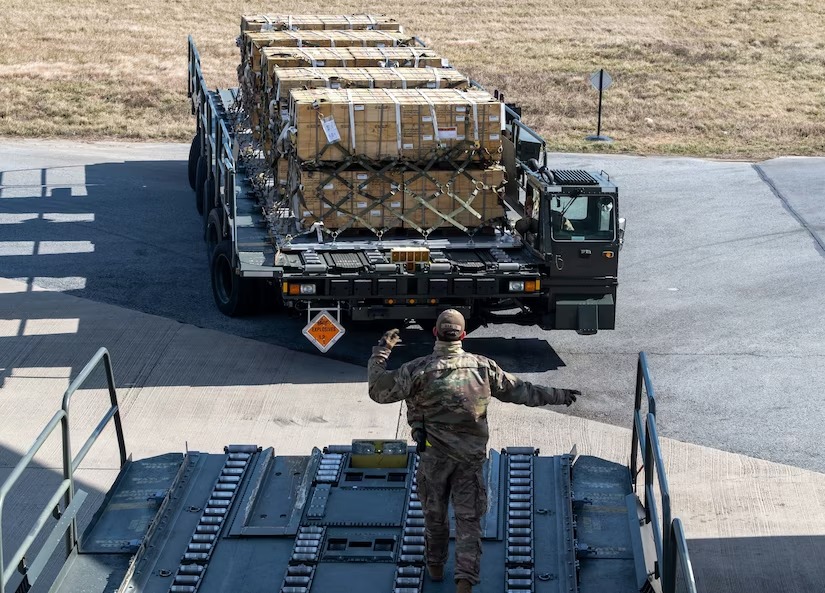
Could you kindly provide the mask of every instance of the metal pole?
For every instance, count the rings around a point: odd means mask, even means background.
[[[601,126],[602,106],[603,86],[603,82],[604,70],[600,68],[599,81],[599,98],[598,109],[597,132],[597,136],[601,136]]]

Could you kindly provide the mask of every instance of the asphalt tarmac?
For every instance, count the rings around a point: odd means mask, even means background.
[[[693,159],[579,155],[552,155],[552,167],[605,169],[620,187],[620,214],[628,219],[626,241],[621,256],[616,330],[589,336],[504,325],[481,328],[468,337],[465,348],[493,357],[505,368],[535,382],[581,389],[585,394],[568,413],[621,426],[629,426],[637,353],[647,350],[659,402],[660,433],[676,439],[825,472],[825,457],[820,453],[821,429],[825,421],[821,398],[825,384],[825,251],[822,244],[825,233],[825,159],[785,158],[758,164]],[[316,351],[299,332],[307,320],[272,314],[244,319],[224,318],[213,305],[200,224],[186,177],[187,145],[172,144],[79,143],[50,141],[5,141],[0,144],[0,276],[18,279],[45,288],[311,353]],[[352,327],[328,356],[363,365],[380,329]],[[403,332],[405,343],[393,354],[395,363],[427,352],[433,340],[414,326]]]

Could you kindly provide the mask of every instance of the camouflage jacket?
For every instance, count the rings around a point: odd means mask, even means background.
[[[382,346],[375,347],[368,363],[369,397],[379,403],[406,401],[408,421],[412,429],[422,427],[426,430],[428,444],[437,451],[461,462],[480,463],[486,458],[488,437],[487,408],[491,397],[507,402],[531,406],[564,403],[564,390],[534,385],[502,370],[493,360],[464,351],[460,342],[437,341],[432,354],[406,363],[396,370],[387,370],[386,366],[391,350]]]

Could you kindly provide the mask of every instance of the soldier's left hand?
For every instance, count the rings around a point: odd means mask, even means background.
[[[379,346],[385,346],[390,349],[394,348],[396,345],[402,341],[400,335],[400,330],[396,328],[397,329],[392,329],[386,332],[379,341]]]
[[[577,400],[577,396],[582,394],[579,390],[573,390],[566,389],[564,392],[564,405],[569,406]]]

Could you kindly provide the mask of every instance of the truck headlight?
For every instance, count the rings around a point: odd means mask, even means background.
[[[525,288],[525,283],[522,279],[517,281],[509,281],[508,286],[508,290],[511,292],[524,292]]]
[[[300,284],[300,295],[312,295],[316,294],[316,284]]]

